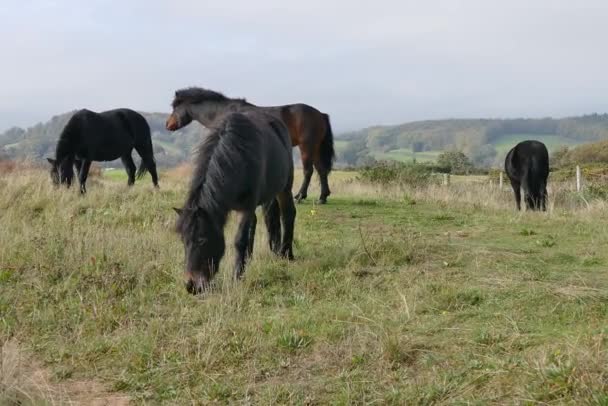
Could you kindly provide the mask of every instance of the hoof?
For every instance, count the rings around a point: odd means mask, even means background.
[[[315,202],[318,204],[322,205],[327,203],[327,201],[324,197],[323,199],[319,199]]]
[[[288,261],[292,261],[295,259],[291,249],[289,249],[281,252],[280,255],[281,257],[290,260]]]

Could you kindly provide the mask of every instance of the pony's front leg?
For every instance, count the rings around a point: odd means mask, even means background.
[[[79,173],[79,178],[80,190],[81,194],[85,194],[86,192],[86,182],[92,161],[90,160],[86,160],[81,163]]]
[[[307,193],[308,189],[313,173],[313,159],[306,150],[301,146],[301,159],[302,161],[304,178],[300,189],[298,193],[296,194],[295,199],[298,203],[307,198]]]
[[[243,212],[241,218],[235,240],[236,255],[235,272],[235,279],[240,279],[244,272],[245,266],[252,254],[254,241],[255,231],[257,223],[257,220],[254,209],[253,211]]]

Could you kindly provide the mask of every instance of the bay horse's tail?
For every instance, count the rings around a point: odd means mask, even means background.
[[[329,174],[332,169],[333,163],[335,156],[333,134],[330,122],[330,118],[328,114],[322,113],[325,123],[325,133],[320,146],[320,160],[322,164]]]

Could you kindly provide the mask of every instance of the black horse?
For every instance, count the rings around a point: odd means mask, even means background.
[[[211,279],[218,269],[225,250],[224,229],[229,211],[238,211],[241,216],[235,241],[236,253],[235,277],[239,279],[252,252],[257,221],[255,211],[257,206],[262,205],[269,236],[270,247],[273,252],[293,260],[292,243],[296,211],[292,196],[293,172],[292,148],[288,131],[280,119],[257,110],[230,113],[216,120],[214,129],[203,141],[199,147],[190,188],[184,207],[176,210],[178,214],[177,231],[181,236],[185,249],[186,262],[185,267],[186,288],[191,293],[196,294],[207,290]],[[281,219],[283,224],[283,237],[281,242]]]
[[[545,145],[538,141],[523,141],[518,144],[512,149],[508,153],[505,160],[505,169],[506,173],[509,178],[515,194],[517,209],[521,211],[521,188],[523,187],[524,193],[524,197],[527,209],[546,211],[546,206],[547,192],[546,188],[549,171],[549,157],[547,149]]]
[[[158,177],[154,157],[149,125],[143,116],[132,110],[123,108],[98,113],[85,109],[80,110],[72,116],[61,133],[56,148],[56,159],[47,158],[51,166],[51,177],[54,184],[65,184],[70,188],[74,176],[73,167],[75,167],[78,174],[81,193],[86,193],[86,182],[90,166],[92,161],[110,161],[121,158],[128,175],[128,186],[134,185],[135,177],[140,178],[149,170],[154,186],[158,188]],[[137,151],[142,160],[139,169],[136,174],[136,168],[131,155],[133,148]]]
[[[299,146],[304,174],[303,182],[299,191],[295,197],[298,202],[307,198],[307,193],[313,172],[313,166],[318,171],[321,187],[321,192],[318,203],[324,204],[331,193],[328,181],[328,176],[331,171],[335,155],[334,150],[333,134],[329,116],[313,107],[303,103],[278,106],[256,106],[243,99],[235,99],[229,98],[220,93],[202,88],[193,87],[176,91],[173,103],[173,111],[167,120],[166,127],[169,131],[174,131],[192,120],[196,120],[206,127],[213,127],[216,118],[228,112],[246,109],[257,108],[282,120],[289,130],[292,146]]]

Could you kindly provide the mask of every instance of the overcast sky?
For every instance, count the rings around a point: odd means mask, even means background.
[[[414,120],[455,117],[510,117],[561,116],[608,111],[608,0],[443,0],[396,1],[318,0],[295,1],[277,0],[121,0],[0,0],[0,131],[12,125],[28,126],[62,112],[85,107],[95,110],[128,107],[140,110],[167,112],[175,89],[196,84],[265,105],[306,102],[330,114],[337,132],[378,124],[395,124]]]

